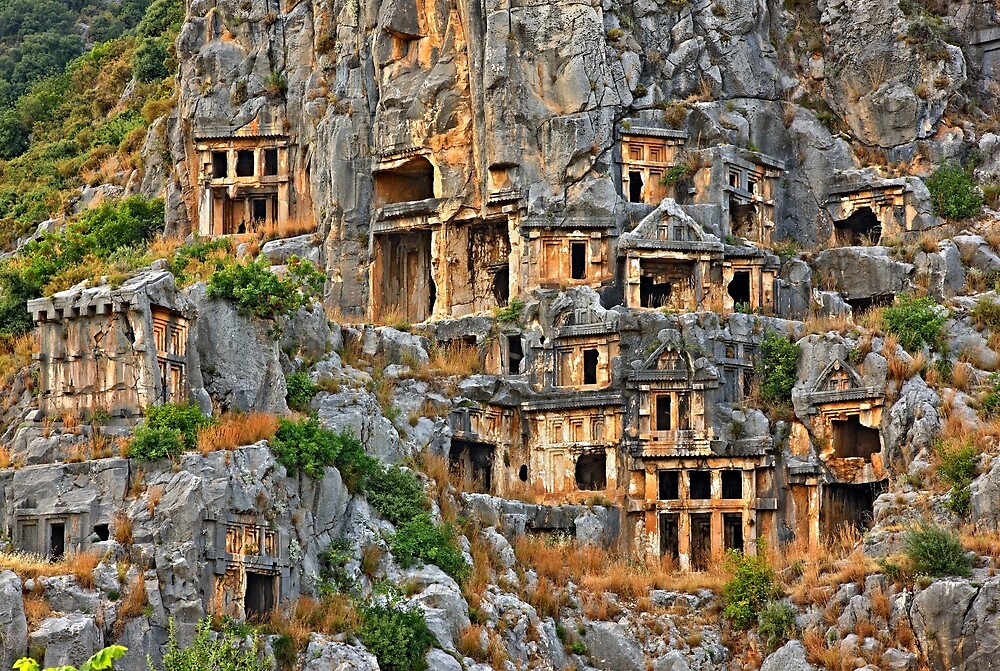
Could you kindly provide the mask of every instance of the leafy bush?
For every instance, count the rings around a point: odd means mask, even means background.
[[[135,51],[132,62],[133,74],[139,82],[150,82],[162,79],[170,73],[165,64],[168,54],[166,46],[161,40],[152,38],[143,40]]]
[[[747,555],[731,549],[727,554],[725,562],[726,569],[734,573],[734,577],[723,586],[722,596],[725,604],[723,613],[731,622],[735,629],[748,629],[756,623],[760,614],[771,600],[779,593],[773,570],[762,555]]]
[[[117,147],[131,131],[145,126],[145,120],[139,112],[132,110],[128,110],[110,118],[95,131],[93,145],[108,145]]]
[[[435,565],[461,584],[471,571],[457,543],[455,529],[447,524],[435,524],[428,513],[421,513],[399,527],[397,531],[390,539],[390,548],[395,558],[403,567],[407,567],[418,561]]]
[[[104,671],[112,668],[114,660],[124,656],[127,650],[124,646],[112,645],[97,652],[81,665],[78,671]],[[26,656],[16,661],[13,665],[14,671],[38,671],[39,665],[37,661]],[[66,666],[47,668],[43,671],[77,671],[76,667]]]
[[[310,418],[299,422],[293,422],[286,419],[280,419],[277,433],[271,443],[271,448],[278,461],[294,476],[300,469],[307,475],[318,480],[323,479],[325,467],[335,465],[345,440],[344,434],[338,434],[321,428],[315,419]]]
[[[368,501],[379,513],[384,518],[398,528],[426,511],[428,502],[423,488],[411,471],[401,469],[396,465],[384,469],[369,480],[366,490]]]
[[[758,615],[758,634],[765,644],[768,651],[772,651],[783,645],[795,634],[795,610],[790,604],[783,602],[772,602]]]
[[[801,352],[801,347],[773,331],[769,331],[761,343],[761,355],[758,366],[761,377],[761,394],[764,402],[777,404],[790,402],[791,398],[791,392],[798,378],[798,362]]]
[[[498,322],[507,323],[516,323],[519,321],[521,312],[526,305],[524,301],[514,298],[506,306],[494,308],[494,316]]]
[[[960,446],[948,448],[940,445],[938,451],[939,460],[937,472],[942,481],[952,486],[946,506],[955,513],[963,516],[968,515],[971,509],[971,483],[978,474],[978,450],[970,442]]]
[[[346,570],[346,566],[352,558],[351,548],[348,539],[341,537],[331,543],[326,550],[320,553],[319,558],[321,566],[319,575],[320,579],[318,589],[321,595],[325,596],[334,593],[347,593],[354,584]]]
[[[129,457],[142,461],[154,461],[167,458],[172,458],[181,454],[184,450],[184,440],[180,431],[172,428],[155,428],[148,426],[139,426],[135,431],[129,446]]]
[[[926,181],[926,186],[930,192],[933,206],[936,213],[941,216],[954,219],[965,219],[975,216],[981,212],[983,204],[983,196],[975,184],[971,173],[955,163],[945,163],[936,170]]]
[[[264,257],[244,263],[234,262],[212,274],[208,284],[210,297],[228,299],[235,303],[240,313],[264,319],[273,320],[282,315],[290,315],[300,308],[311,304],[315,298],[321,296],[326,276],[315,269],[311,263],[294,257],[289,261],[287,278],[280,278],[271,271]]]
[[[1000,303],[992,297],[984,296],[979,299],[973,309],[971,315],[977,324],[992,330],[996,330],[1000,329]]]
[[[363,622],[359,637],[364,645],[378,660],[379,668],[385,671],[422,671],[427,668],[425,657],[429,649],[435,642],[435,638],[428,628],[422,611],[416,608],[406,608],[393,604],[374,604],[363,608]]]
[[[956,535],[945,529],[927,522],[922,522],[919,527],[911,528],[907,533],[905,540],[905,553],[911,562],[916,573],[934,577],[943,576],[968,576],[971,572],[971,560],[966,554],[960,540]]]
[[[190,646],[180,649],[177,644],[172,620],[170,621],[167,653],[163,656],[163,671],[264,671],[270,671],[271,665],[263,655],[264,647],[257,632],[250,634],[250,645],[246,646],[246,634],[226,629],[213,636],[208,618],[198,624],[195,637]],[[149,670],[153,671],[155,667],[149,659]]]
[[[286,386],[287,390],[286,397],[287,402],[290,408],[301,412],[305,412],[313,398],[318,393],[318,387],[316,383],[312,381],[308,374],[304,372],[295,372],[286,377]]]
[[[1000,414],[1000,373],[993,372],[989,377],[989,389],[983,398],[980,408],[980,414],[985,419],[991,419]]]
[[[191,450],[197,446],[198,431],[203,427],[212,424],[212,419],[203,415],[198,407],[187,404],[180,404],[169,403],[148,408],[146,412],[146,426],[153,429],[169,429],[178,431],[182,437],[185,449]]]
[[[933,347],[938,343],[942,328],[948,317],[947,309],[938,305],[929,297],[916,297],[905,294],[901,294],[896,297],[894,304],[883,311],[883,323],[887,331],[895,335],[906,351],[915,351],[926,345]]]

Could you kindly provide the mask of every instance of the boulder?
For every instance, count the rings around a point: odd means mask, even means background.
[[[638,643],[621,625],[611,622],[588,622],[586,626],[586,634],[584,638],[587,649],[587,656],[592,664],[598,668],[607,671],[645,671],[645,662],[642,649]]]
[[[0,669],[10,669],[15,661],[26,653],[27,649],[28,633],[22,595],[22,583],[19,577],[13,571],[5,570],[0,573]]]
[[[43,667],[55,667],[65,665],[79,666],[104,646],[102,634],[96,623],[94,616],[75,613],[70,613],[60,617],[53,617],[45,619],[36,631],[30,635],[29,646],[32,650],[44,651]]]
[[[826,250],[817,255],[814,264],[814,269],[830,288],[840,292],[848,301],[890,297],[907,289],[915,266],[893,259],[888,248],[882,247],[840,247]]]
[[[792,640],[767,657],[761,667],[761,671],[818,671],[815,667],[807,661],[805,648],[799,640]]]
[[[263,244],[260,249],[260,253],[266,256],[272,265],[286,265],[293,256],[300,259],[309,261],[316,265],[320,263],[321,246],[317,242],[316,236],[311,234],[269,241]]]
[[[934,671],[963,668],[961,647],[966,615],[979,590],[968,581],[953,578],[938,580],[914,596],[911,612],[913,628],[921,649],[925,651],[929,663]]]
[[[302,671],[379,671],[379,667],[376,657],[362,647],[349,645],[318,634],[313,634],[305,652],[305,665]]]

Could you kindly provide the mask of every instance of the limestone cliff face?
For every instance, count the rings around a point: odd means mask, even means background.
[[[963,50],[942,41],[948,30],[965,36],[996,17],[991,3],[959,3],[948,22],[928,26],[926,14],[904,14],[896,2],[830,2],[785,4],[776,1],[545,3],[392,1],[382,3],[195,0],[177,42],[180,96],[176,115],[166,122],[165,134],[175,168],[165,179],[170,204],[168,228],[181,234],[197,230],[199,160],[194,150],[196,139],[265,128],[287,139],[293,197],[325,237],[325,263],[330,276],[329,301],[351,315],[369,302],[374,213],[385,201],[376,190],[377,176],[425,157],[433,167],[434,213],[443,222],[487,216],[491,195],[513,189],[519,219],[542,216],[558,223],[596,217],[610,222],[612,240],[633,217],[622,193],[619,134],[630,126],[676,127],[687,132],[691,148],[727,144],[755,149],[786,164],[776,205],[774,240],[788,236],[809,244],[830,236],[823,205],[839,171],[860,167],[851,146],[885,148],[891,160],[936,159],[957,152],[971,131],[942,120],[946,107],[963,103],[966,83],[981,84],[982,62],[973,46]],[[813,111],[828,123],[845,133],[831,134]],[[515,253],[523,242],[512,236]]]

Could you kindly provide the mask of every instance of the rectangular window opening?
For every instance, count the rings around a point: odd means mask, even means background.
[[[511,335],[507,337],[508,349],[508,374],[515,375],[519,374],[522,360],[524,359],[521,337],[518,335]]]
[[[237,177],[249,177],[255,174],[254,150],[239,150],[237,154],[236,173]]]
[[[742,552],[744,549],[743,526],[742,513],[723,513],[722,518],[723,524],[724,550],[736,550]]]
[[[278,152],[277,148],[268,148],[263,151],[264,157],[264,176],[278,176]]]
[[[722,498],[730,500],[741,500],[743,497],[743,476],[742,471],[736,470],[725,470],[721,472],[722,488]]]
[[[586,242],[573,242],[570,244],[571,258],[571,278],[577,280],[586,278]]]
[[[659,500],[675,500],[679,499],[679,471],[673,470],[662,470],[658,472]]]
[[[50,526],[49,558],[53,560],[61,558],[65,553],[65,524],[61,522],[52,522]]]
[[[656,431],[668,431],[672,429],[671,412],[671,396],[668,394],[662,394],[655,397],[656,423]]]
[[[637,171],[629,171],[629,190],[628,199],[630,202],[639,203],[644,202],[642,197],[643,187],[643,176],[641,172]]]
[[[597,372],[599,357],[598,349],[588,349],[583,351],[584,367],[584,377],[583,384],[597,384]]]
[[[212,175],[213,179],[225,179],[228,175],[228,152],[224,151],[214,151],[211,153],[212,159]]]
[[[711,498],[711,472],[706,470],[688,471],[689,479],[689,499],[703,500]]]

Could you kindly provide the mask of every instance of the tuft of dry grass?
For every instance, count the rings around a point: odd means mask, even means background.
[[[0,446],[0,469],[10,468],[13,464],[10,448],[6,446]]]
[[[308,597],[300,597],[285,611],[274,611],[269,622],[271,633],[289,636],[298,651],[308,643],[310,634],[314,632],[331,635],[357,632],[361,625],[361,619],[350,596],[340,594],[333,594],[318,600]]]
[[[427,369],[429,373],[442,376],[457,376],[466,377],[483,372],[483,363],[480,348],[476,346],[468,344],[463,341],[446,346],[434,346],[430,354],[430,359]]]
[[[965,362],[957,362],[952,366],[951,375],[951,386],[957,389],[967,393],[978,383],[978,377],[974,368],[969,364]]]
[[[53,611],[49,603],[42,592],[36,591],[24,597],[23,605],[29,632],[35,630],[41,622],[52,615]]]
[[[242,446],[251,445],[262,440],[270,440],[275,434],[278,427],[278,418],[272,414],[262,413],[228,413],[221,416],[218,422],[199,430],[197,443],[199,451],[204,455],[220,450],[232,450]]]
[[[142,572],[137,572],[133,580],[130,584],[124,598],[120,601],[117,616],[114,627],[115,637],[120,636],[127,621],[140,616],[148,603],[148,599],[145,587],[145,580]]]
[[[960,534],[963,546],[981,556],[991,557],[995,563],[1000,561],[1000,531],[987,529],[976,526],[969,526],[962,529]]]
[[[844,336],[853,325],[850,315],[833,315],[835,316],[810,314],[803,324],[803,336],[813,334],[824,334],[832,331],[840,333]]]
[[[21,336],[0,336],[0,390],[6,390],[10,388],[11,383],[16,375],[30,366],[32,354],[39,347],[33,331]]]
[[[93,571],[100,561],[100,556],[95,552],[75,553],[68,553],[57,561],[49,561],[42,556],[26,553],[17,552],[13,553],[0,553],[0,569],[12,570],[23,580],[66,575],[72,575],[81,587],[90,590],[94,586]]]
[[[381,547],[375,544],[371,544],[364,546],[361,553],[360,568],[362,573],[371,580],[375,580],[379,565],[384,553]]]
[[[892,602],[889,594],[880,587],[877,587],[871,591],[870,596],[871,610],[873,617],[881,619],[888,622],[890,616],[892,611]]]
[[[123,509],[114,515],[114,519],[113,536],[114,540],[124,546],[129,547],[133,542],[133,525],[131,519]]]
[[[821,633],[813,629],[803,632],[802,641],[806,651],[806,659],[811,663],[822,668],[830,670],[840,670],[842,661],[839,647],[832,649],[828,648],[824,637]]]
[[[160,485],[156,485],[148,488],[146,492],[146,504],[150,517],[153,517],[156,508],[165,492],[165,487]]]

